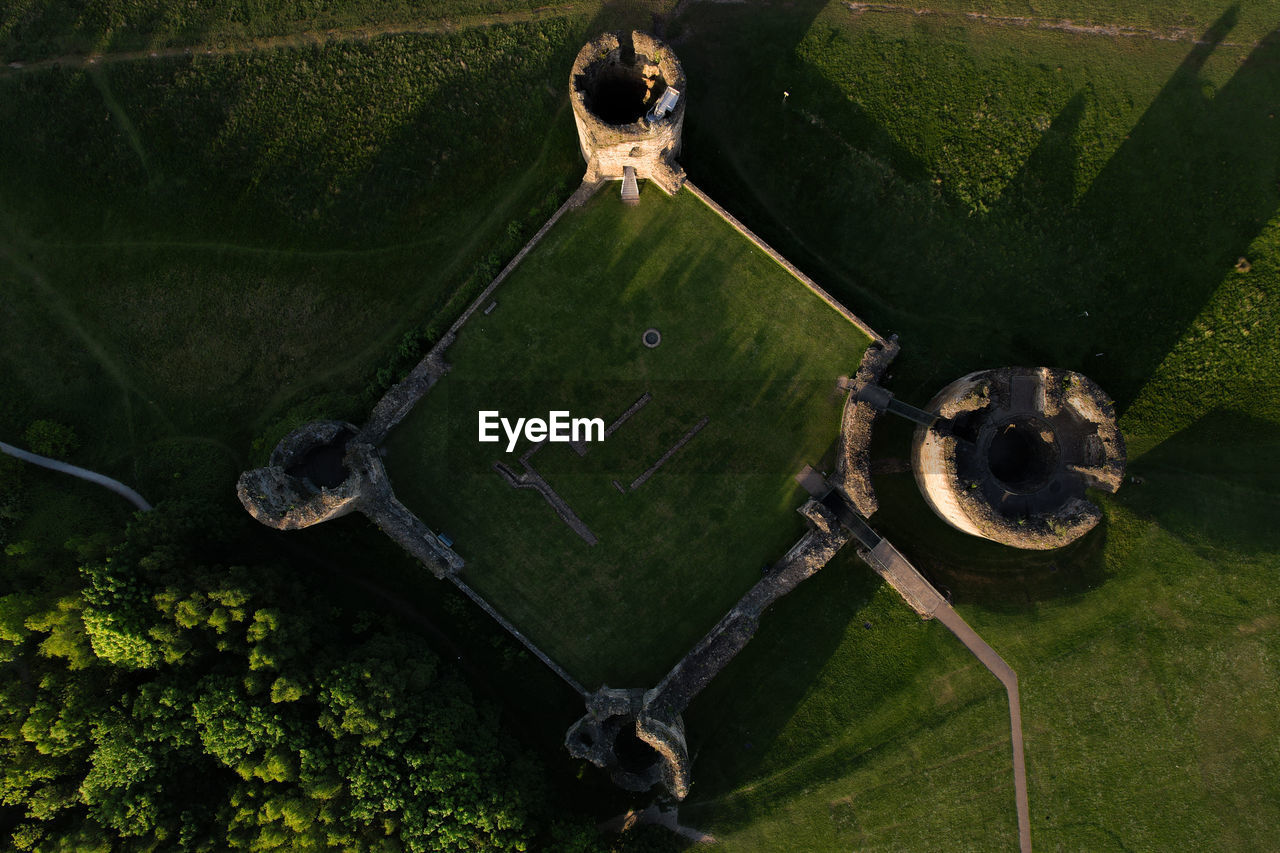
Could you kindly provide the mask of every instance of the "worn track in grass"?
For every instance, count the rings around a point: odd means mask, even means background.
[[[83,54],[67,54],[28,62],[12,61],[0,70],[0,79],[18,74],[55,69],[77,69],[109,64],[197,56],[218,56],[363,42],[386,36],[440,34],[475,28],[529,22],[589,13],[599,6],[593,2],[572,2],[530,10],[436,19],[417,22],[331,29],[320,31],[306,31],[228,43],[179,45],[149,49]]]

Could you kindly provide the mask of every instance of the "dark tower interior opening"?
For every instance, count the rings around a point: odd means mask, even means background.
[[[665,91],[666,85],[660,74],[653,77],[656,64],[648,57],[637,53],[630,33],[620,34],[619,48],[615,53],[599,61],[577,80],[577,86],[584,94],[585,105],[597,117],[608,124],[625,125],[638,121]],[[645,77],[646,67],[651,76]]]
[[[998,428],[988,447],[988,462],[992,475],[1011,491],[1024,493],[1035,491],[1049,481],[1055,473],[1058,455],[1057,448],[1048,427],[1035,420],[1010,423]]]
[[[632,59],[629,63],[625,58],[615,61],[609,61],[591,73],[584,87],[586,106],[601,120],[614,125],[624,125],[638,121],[647,111],[655,100],[666,88],[660,77],[654,81],[651,89],[650,81],[642,75],[642,63],[635,62],[635,54],[631,53]]]
[[[343,463],[347,444],[354,435],[348,430],[343,430],[330,443],[309,449],[293,464],[286,468],[286,473],[292,476],[309,480],[315,486],[325,488],[337,488],[348,478],[348,471]]]
[[[641,774],[659,762],[659,755],[653,747],[639,738],[633,725],[625,725],[617,734],[614,744],[614,753],[618,760],[619,767],[626,772]]]

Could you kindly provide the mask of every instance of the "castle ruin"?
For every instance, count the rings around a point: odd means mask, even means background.
[[[668,194],[677,193],[685,181],[684,169],[677,163],[686,106],[685,79],[682,67],[671,48],[658,39],[641,31],[606,33],[587,43],[578,53],[570,75],[570,98],[581,150],[588,167],[583,182],[622,180],[623,200],[633,204],[639,200],[637,180],[650,180]]]

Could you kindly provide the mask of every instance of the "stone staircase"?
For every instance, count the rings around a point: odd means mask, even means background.
[[[622,201],[629,205],[636,205],[639,201],[639,191],[634,167],[626,166],[624,169],[624,175],[622,183],[621,194]]]

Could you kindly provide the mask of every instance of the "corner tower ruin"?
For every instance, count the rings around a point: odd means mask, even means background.
[[[1084,535],[1102,519],[1102,511],[1085,496],[1088,488],[1115,493],[1122,481],[1127,453],[1112,403],[1096,384],[1082,375],[1068,370],[1011,367],[974,372],[947,385],[927,405],[939,418],[916,429],[911,464],[921,493],[937,515],[960,531],[1018,548],[1041,550],[1058,548]]]
[[[577,56],[570,75],[570,96],[582,154],[588,165],[584,181],[623,180],[623,200],[638,202],[637,179],[651,180],[669,195],[679,191],[686,177],[676,160],[680,148],[685,106],[685,80],[682,68],[672,49],[658,39],[641,31],[606,33],[585,44]]]

